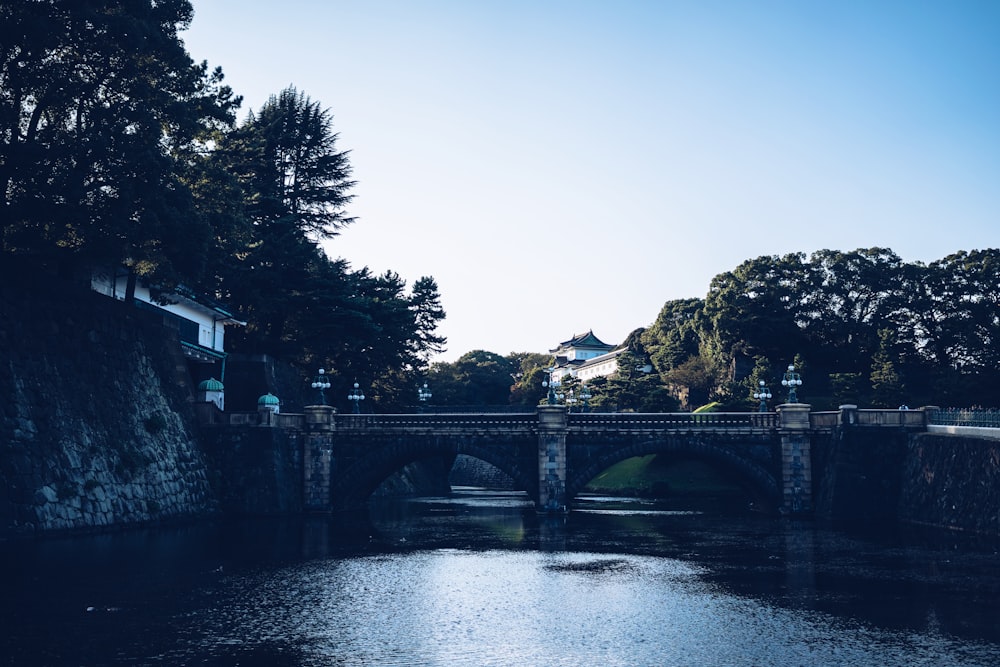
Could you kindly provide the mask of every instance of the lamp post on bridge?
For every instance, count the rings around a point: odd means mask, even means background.
[[[797,403],[796,387],[801,386],[802,382],[800,375],[796,372],[793,364],[789,364],[787,371],[784,374],[781,382],[782,386],[787,387],[789,391],[788,398],[788,403]]]
[[[767,412],[767,405],[766,401],[772,399],[772,394],[766,386],[764,380],[759,380],[759,390],[752,394],[753,398],[760,401],[759,408],[759,412]]]
[[[325,390],[330,388],[331,385],[328,378],[325,374],[325,369],[319,368],[317,376],[311,384],[312,388],[318,390],[319,396],[319,405],[326,405]]]
[[[424,385],[418,387],[418,398],[420,402],[420,411],[423,412],[427,401],[432,397],[432,394],[428,387],[427,381],[422,384]]]
[[[554,371],[554,367],[545,368],[547,379],[542,382],[542,386],[548,388],[547,401],[549,405],[557,405],[563,396],[562,394],[557,393],[559,382],[552,377]]]
[[[362,401],[366,398],[359,388],[359,383],[355,381],[352,389],[347,397],[349,401],[353,402],[353,414],[360,414],[360,401]]]

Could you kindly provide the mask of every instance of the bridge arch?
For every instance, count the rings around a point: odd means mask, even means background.
[[[337,510],[364,506],[372,494],[385,479],[408,464],[432,457],[464,454],[491,464],[509,476],[513,481],[516,489],[526,491],[533,502],[538,503],[537,483],[534,468],[473,437],[404,438],[386,446],[370,450],[370,442],[366,443],[367,455],[359,458],[336,473],[331,481],[331,503]],[[526,441],[514,448],[534,452],[537,445],[534,441]]]
[[[720,443],[708,438],[699,438],[688,436],[644,439],[622,446],[597,448],[598,454],[585,463],[569,471],[566,489],[566,501],[568,505],[586,487],[588,483],[608,468],[627,459],[654,454],[668,454],[683,458],[699,460],[732,474],[762,499],[776,506],[781,503],[782,493],[780,482],[766,465],[742,455],[732,442]],[[748,446],[761,443],[743,443],[742,449]]]

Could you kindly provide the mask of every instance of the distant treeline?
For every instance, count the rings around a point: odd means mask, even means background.
[[[787,389],[780,384],[790,363],[804,380],[796,398],[819,409],[832,409],[842,404],[889,408],[924,405],[997,407],[1000,400],[1000,249],[961,251],[929,264],[904,262],[889,248],[869,248],[845,252],[829,250],[754,258],[713,279],[706,297],[667,301],[652,326],[635,330],[628,338],[617,376],[589,382],[591,408],[648,411],[691,409],[716,402],[719,409],[747,410],[759,405],[751,396],[763,383],[773,393],[768,408],[788,399]],[[433,365],[432,372],[442,403],[507,402],[529,406],[545,398],[544,369],[554,361],[546,354],[512,354],[505,357],[476,350],[451,363]],[[575,409],[582,409],[579,383],[570,381],[560,389],[565,396],[573,389]],[[646,363],[653,367],[650,375],[636,371]]]
[[[746,398],[761,380],[783,401],[785,394],[780,383],[787,365],[794,363],[803,380],[798,399],[824,409],[851,402],[864,407],[1000,405],[1000,249],[962,251],[928,264],[904,262],[889,248],[870,248],[844,252],[821,249],[807,258],[804,253],[758,257],[714,278],[705,298],[666,302],[654,324],[641,335],[641,347],[663,379],[698,394],[696,401],[712,399],[730,402]]]

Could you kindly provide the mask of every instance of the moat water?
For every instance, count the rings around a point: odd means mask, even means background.
[[[449,497],[390,502],[358,517],[250,520],[0,543],[4,572],[0,608],[0,665],[273,665],[764,666],[1000,666],[1000,544],[959,535],[881,527],[851,531],[818,523],[763,516],[732,508],[589,498],[565,517],[538,517],[522,495],[464,489]]]

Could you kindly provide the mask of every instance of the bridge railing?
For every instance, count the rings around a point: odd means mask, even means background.
[[[575,413],[569,414],[569,426],[588,429],[625,430],[656,430],[660,429],[679,430],[710,429],[747,429],[756,430],[777,428],[779,421],[778,414],[773,412],[729,413],[717,412],[711,413]]]
[[[924,410],[904,410],[867,409],[857,410],[857,424],[865,426],[899,426],[924,427],[927,421]]]
[[[939,408],[929,411],[928,423],[933,425],[954,426],[965,426],[991,428],[1000,428],[1000,410],[992,409],[960,408]]]
[[[534,428],[538,423],[537,413],[437,413],[433,414],[418,414],[404,415],[400,414],[336,415],[334,419],[336,429],[396,429],[400,430],[485,429],[525,430]]]
[[[816,412],[810,413],[810,426],[815,429],[829,429],[845,424],[861,426],[896,426],[916,428],[923,428],[926,424],[926,412],[920,409],[912,410],[886,409],[850,409],[852,410]]]
[[[810,413],[810,427],[814,429],[829,429],[837,427],[841,422],[841,411],[825,411],[823,412],[814,412]]]

